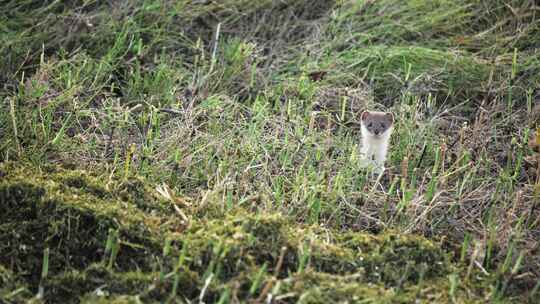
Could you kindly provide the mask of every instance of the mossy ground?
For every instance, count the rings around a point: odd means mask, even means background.
[[[145,302],[158,302],[173,299],[201,299],[213,303],[228,294],[243,302],[268,296],[288,302],[321,303],[351,301],[399,302],[406,303],[412,300],[448,299],[452,296],[461,302],[481,301],[486,294],[473,288],[474,282],[461,284],[455,294],[449,295],[449,275],[462,275],[459,266],[451,262],[451,254],[441,249],[441,245],[419,236],[390,231],[377,234],[358,232],[339,233],[331,229],[299,224],[277,213],[252,213],[239,209],[210,218],[194,214],[194,210],[184,210],[190,222],[185,224],[177,215],[171,216],[173,200],[160,199],[158,192],[144,184],[127,199],[122,189],[134,181],[94,177],[85,172],[52,166],[42,169],[5,162],[0,168],[4,178],[0,183],[0,196],[2,200],[1,225],[0,270],[2,300],[12,302],[34,298],[38,285],[44,289],[43,299],[47,302],[68,302],[108,300],[120,303],[132,297]],[[111,265],[106,249],[110,230],[119,231],[119,251]],[[48,276],[42,277],[43,251],[49,249]],[[146,206],[139,206],[136,198],[145,197]]]
[[[8,0],[0,3],[0,302],[17,303],[33,298],[41,289],[47,302],[203,302],[406,302],[536,302],[540,295],[540,105],[540,22],[536,0],[439,0],[435,1],[351,0],[179,1],[175,0],[63,1]],[[358,164],[359,127],[358,113],[366,108],[393,112],[396,119],[386,173],[378,181]],[[48,274],[42,279],[42,266],[48,251]]]

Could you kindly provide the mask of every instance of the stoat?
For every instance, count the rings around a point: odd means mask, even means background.
[[[390,138],[393,129],[394,121],[394,117],[392,113],[387,112],[365,111],[361,113],[361,131],[362,137],[361,144],[362,144],[360,152],[362,157],[360,157],[363,167],[372,166],[375,173],[382,173],[385,169],[384,165],[388,151]]]

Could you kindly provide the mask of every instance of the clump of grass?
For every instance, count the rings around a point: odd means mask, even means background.
[[[366,79],[375,84],[374,89],[376,94],[380,96],[384,95],[394,100],[404,94],[411,94],[417,96],[428,96],[428,94],[445,94],[440,98],[449,98],[472,97],[464,94],[476,94],[483,89],[480,85],[488,80],[490,70],[487,64],[465,54],[461,54],[420,47],[408,47],[377,45],[358,49],[354,51],[341,53],[340,71],[352,71],[361,75]]]
[[[327,26],[328,35],[309,48],[317,55],[316,65],[335,67],[334,54],[351,54],[352,60],[338,73],[348,81],[354,81],[349,69],[356,65],[356,77],[372,81],[379,98],[396,99],[396,88],[414,90],[416,94],[438,92],[440,100],[460,101],[464,98],[479,98],[487,92],[496,91],[504,95],[512,88],[519,89],[519,98],[524,98],[527,93],[521,89],[538,83],[538,78],[533,71],[538,71],[535,51],[527,37],[538,37],[538,22],[533,2],[513,1],[509,3],[498,1],[419,1],[408,2],[384,1],[362,1],[358,2],[346,2],[337,8],[335,16]],[[516,65],[522,68],[517,85],[508,81]],[[521,55],[513,61],[515,50]],[[452,57],[460,59],[447,61]]]

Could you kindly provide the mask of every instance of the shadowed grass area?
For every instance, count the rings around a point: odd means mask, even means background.
[[[0,157],[1,213],[0,244],[0,298],[14,303],[32,298],[43,286],[45,299],[89,302],[183,301],[230,302],[248,301],[301,302],[305,303],[345,301],[410,302],[417,297],[427,302],[533,302],[539,296],[540,234],[538,133],[540,70],[538,5],[533,1],[442,0],[434,1],[301,1],[175,1],[133,0],[111,1],[4,1],[0,6]],[[378,180],[358,163],[359,113],[366,108],[393,112],[396,119],[386,173]],[[44,259],[49,261],[48,278],[42,280]]]
[[[57,271],[67,266],[79,268],[101,259],[100,254],[111,230],[117,231],[126,240],[125,259],[120,259],[119,263],[126,267],[130,264],[142,267],[140,258],[159,248],[161,241],[152,230],[165,231],[168,225],[163,223],[164,218],[158,218],[156,213],[165,215],[169,212],[165,207],[161,206],[159,200],[150,201],[151,197],[143,188],[130,189],[133,181],[127,181],[114,187],[115,196],[101,184],[97,184],[95,179],[89,177],[82,172],[59,170],[52,166],[45,168],[45,172],[36,172],[32,169],[8,164],[1,168],[4,177],[0,187],[2,222],[2,265],[9,265],[25,276],[29,283],[36,284],[39,280],[42,253],[45,247],[51,248],[49,271]],[[152,205],[142,207],[139,202]],[[137,186],[144,187],[144,183]]]

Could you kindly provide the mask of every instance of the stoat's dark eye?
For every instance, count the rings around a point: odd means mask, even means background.
[[[383,123],[381,123],[381,127],[384,128],[385,128],[385,124]]]
[[[371,128],[373,125],[371,122],[368,124],[368,128]]]

